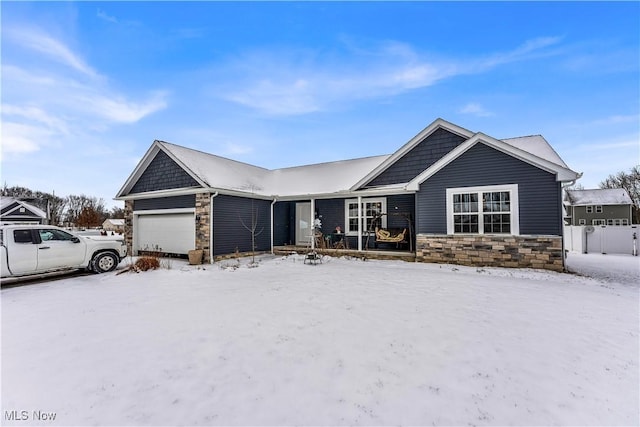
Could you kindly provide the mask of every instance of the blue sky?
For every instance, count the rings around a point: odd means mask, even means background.
[[[1,2],[2,70],[2,182],[63,195],[82,193],[104,198],[108,207],[121,205],[112,199],[155,138],[265,167],[274,168],[392,153],[438,117],[500,139],[542,133],[573,170],[585,173],[579,184],[592,189],[607,176],[640,163],[640,2],[358,2],[277,3],[222,2],[81,2],[77,3]]]

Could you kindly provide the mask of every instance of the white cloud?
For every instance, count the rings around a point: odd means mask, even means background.
[[[640,116],[633,114],[635,115],[615,115],[606,117],[601,119],[596,120],[591,124],[598,125],[607,125],[629,123],[640,123]]]
[[[506,63],[525,60],[536,55],[548,54],[545,49],[560,42],[559,37],[545,37],[527,41],[511,51],[473,60],[433,59],[417,52],[410,45],[394,42],[383,43],[375,49],[359,49],[352,43],[348,46],[350,56],[338,62],[329,54],[305,51],[280,51],[250,52],[233,62],[225,71],[232,77],[233,83],[215,89],[223,98],[269,115],[298,115],[324,110],[357,100],[396,95],[411,90],[430,86],[441,80],[459,75],[480,73]],[[226,89],[230,86],[241,90]]]
[[[4,116],[21,118],[45,125],[54,131],[65,134],[68,133],[67,124],[61,119],[52,115],[38,107],[28,106],[23,107],[7,104],[2,104],[1,110]]]
[[[79,55],[63,43],[39,29],[32,30],[8,28],[5,32],[10,35],[5,43],[12,48],[19,47],[19,54],[8,54],[3,57],[3,103],[2,107],[3,135],[3,152],[8,153],[33,152],[44,146],[58,145],[62,141],[81,140],[84,135],[106,130],[116,124],[131,124],[167,107],[168,92],[162,90],[152,91],[136,99],[111,88],[108,79],[93,68]],[[54,63],[63,67],[54,67]]]
[[[4,32],[11,42],[44,55],[57,62],[74,69],[90,77],[99,77],[99,74],[80,57],[60,41],[53,38],[49,35],[36,28],[23,27],[19,29],[12,27]]]
[[[245,145],[243,145],[232,143],[227,143],[225,148],[225,152],[230,155],[239,155],[251,153],[253,150],[253,148]]]
[[[86,94],[80,94],[77,98],[98,116],[113,122],[122,123],[134,123],[153,113],[166,108],[167,104],[167,93],[164,91],[158,91],[151,94],[148,100],[140,102],[129,101],[125,97],[120,95]]]
[[[118,23],[118,19],[116,17],[108,15],[106,12],[101,9],[98,9],[96,15],[99,18],[108,22],[113,23]]]
[[[495,114],[485,109],[481,104],[475,103],[469,103],[462,107],[458,112],[464,114],[469,114],[474,115],[480,117],[489,117]]]
[[[36,141],[49,138],[52,134],[51,131],[42,126],[19,123],[3,120],[2,127],[2,149],[3,159],[5,154],[20,153],[31,153],[39,150],[39,145]]]

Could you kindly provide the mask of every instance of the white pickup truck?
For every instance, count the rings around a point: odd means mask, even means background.
[[[1,278],[12,278],[68,270],[86,269],[99,273],[113,271],[125,256],[127,252],[123,237],[79,236],[58,227],[45,225],[16,225],[0,225],[0,250]]]

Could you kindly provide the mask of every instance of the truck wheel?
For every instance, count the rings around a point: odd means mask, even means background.
[[[103,252],[94,256],[92,260],[92,270],[98,273],[104,273],[112,271],[117,267],[118,263],[117,256],[110,252]]]

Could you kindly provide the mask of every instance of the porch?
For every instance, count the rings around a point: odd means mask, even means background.
[[[305,254],[313,250],[320,254],[335,257],[341,257],[345,256],[357,258],[388,260],[401,260],[409,262],[416,262],[416,253],[412,251],[400,250],[387,250],[371,249],[359,251],[356,249],[344,249],[318,248],[312,249],[307,245],[284,245],[282,246],[274,246],[273,251],[275,255],[288,255],[292,253]]]

